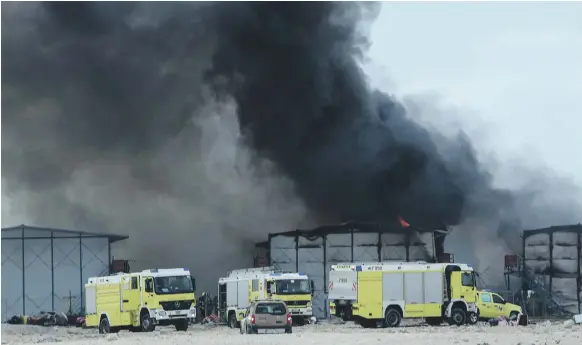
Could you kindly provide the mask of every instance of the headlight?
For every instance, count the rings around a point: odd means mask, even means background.
[[[164,311],[160,311],[157,313],[161,316],[166,316],[166,312]]]
[[[312,303],[311,302],[307,302],[307,307],[311,307]]]

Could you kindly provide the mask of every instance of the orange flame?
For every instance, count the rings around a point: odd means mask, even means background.
[[[402,217],[398,216],[400,217],[398,217],[400,225],[405,228],[409,227],[410,225],[409,223],[405,221]]]

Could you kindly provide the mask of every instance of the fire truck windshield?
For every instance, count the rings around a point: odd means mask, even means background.
[[[186,293],[190,293],[194,292],[192,281],[190,276],[167,276],[163,277],[154,277],[155,285],[155,294],[171,294]]]
[[[310,294],[311,292],[309,280],[305,279],[286,279],[282,280],[276,280],[276,293],[279,294],[293,295],[294,294]]]

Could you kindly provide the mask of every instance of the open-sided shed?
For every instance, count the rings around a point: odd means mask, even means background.
[[[82,311],[84,304],[83,292],[85,283],[89,277],[108,274],[111,255],[111,243],[128,238],[126,236],[20,225],[1,229],[2,271],[1,275],[2,321],[16,314],[30,314],[41,311],[71,312],[78,313]]]
[[[390,224],[370,223],[347,223],[338,225],[323,226],[310,230],[298,230],[281,233],[270,234],[268,243],[269,263],[283,270],[306,273],[314,281],[316,290],[314,296],[313,308],[315,316],[321,318],[327,316],[326,298],[328,287],[328,275],[331,265],[344,262],[397,261],[419,261],[436,262],[441,252],[445,231],[424,230]]]

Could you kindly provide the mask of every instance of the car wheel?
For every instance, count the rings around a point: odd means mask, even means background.
[[[470,312],[468,315],[467,322],[469,325],[474,325],[478,322],[479,318],[478,314],[474,312]]]
[[[454,308],[451,312],[450,322],[455,325],[460,326],[464,324],[465,324],[467,318],[466,316],[466,312],[463,310],[459,308]]]
[[[108,320],[107,317],[103,317],[105,318],[102,318],[99,324],[99,333],[101,334],[105,334],[110,333],[110,325]]]

